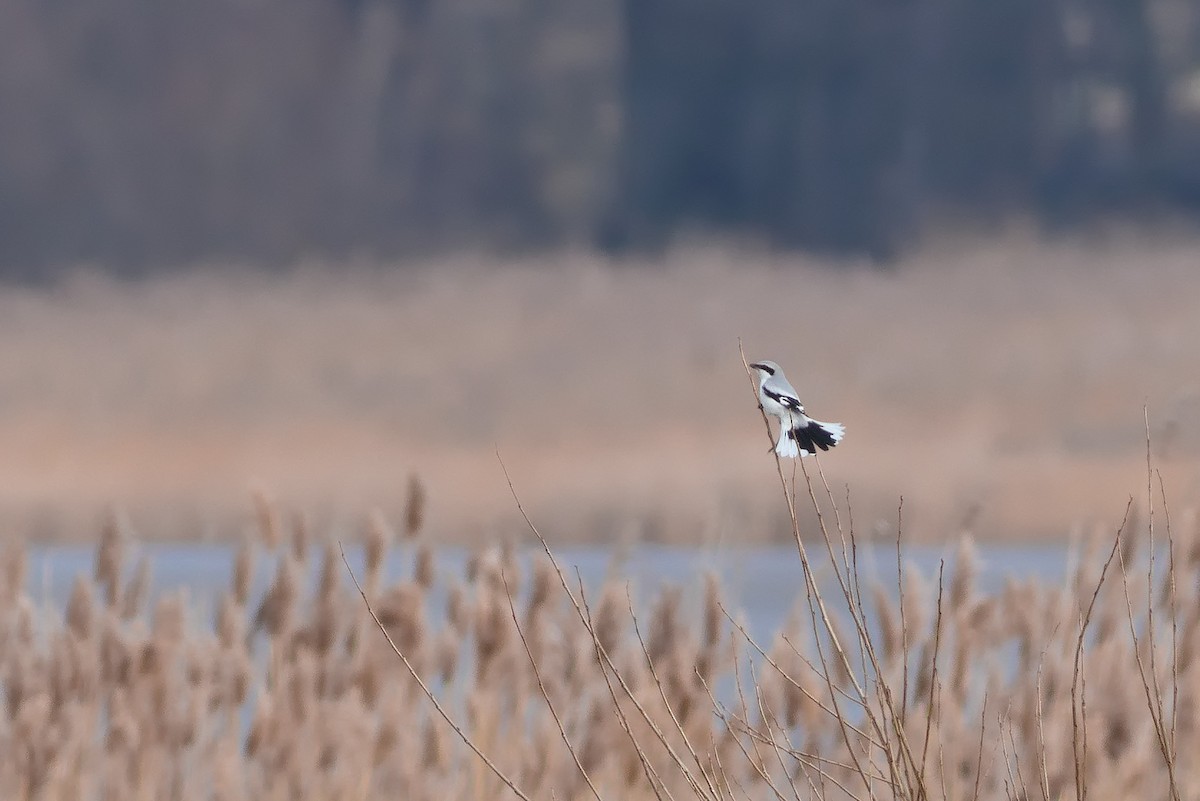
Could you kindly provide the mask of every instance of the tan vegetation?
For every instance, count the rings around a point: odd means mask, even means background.
[[[544,555],[524,571],[510,548],[479,551],[462,577],[441,576],[432,544],[422,535],[423,495],[413,489],[399,539],[378,515],[366,526],[360,598],[350,592],[336,543],[315,544],[307,528],[285,525],[270,505],[260,504],[258,532],[243,540],[211,626],[193,624],[184,596],[168,595],[147,610],[145,571],[128,571],[122,528],[104,527],[91,580],[80,577],[61,616],[37,608],[25,592],[25,554],[10,545],[0,572],[0,680],[6,695],[0,727],[0,792],[5,798],[346,799],[586,799],[1058,799],[1193,798],[1200,789],[1200,775],[1189,756],[1200,748],[1196,712],[1200,696],[1200,535],[1194,519],[1173,527],[1159,482],[1147,484],[1148,514],[1094,540],[1062,587],[1015,581],[996,595],[976,588],[971,547],[964,543],[952,573],[924,576],[905,570],[896,588],[862,584],[848,509],[835,506],[822,471],[791,476],[778,472],[797,549],[798,614],[771,642],[754,643],[709,577],[698,609],[683,608],[678,592],[664,591],[649,609],[638,609],[620,578],[586,589],[556,561],[535,527]],[[275,560],[275,577],[262,599],[251,598],[249,577],[262,557]],[[382,566],[393,546],[408,552],[409,574],[388,580]],[[803,539],[792,486],[821,513]],[[444,589],[445,607],[431,605],[437,589]]]
[[[989,245],[945,246],[899,264],[895,273],[800,258],[696,247],[676,250],[661,261],[623,264],[579,254],[508,263],[466,257],[414,266],[313,263],[279,275],[218,268],[124,284],[86,274],[52,287],[4,290],[0,306],[0,523],[43,539],[87,537],[108,504],[118,503],[147,537],[237,537],[246,497],[254,490],[307,515],[317,529],[347,530],[363,507],[400,519],[407,476],[418,472],[429,490],[429,536],[473,545],[516,527],[494,454],[498,447],[555,541],[657,540],[718,543],[785,538],[789,527],[771,493],[771,465],[755,436],[756,416],[743,391],[735,344],[740,336],[752,356],[780,360],[813,412],[847,424],[847,441],[824,465],[834,486],[852,485],[861,528],[891,538],[897,497],[905,496],[909,537],[939,541],[969,530],[979,539],[1061,538],[1075,526],[1119,519],[1129,486],[1138,484],[1142,405],[1149,404],[1155,440],[1174,497],[1200,494],[1200,320],[1195,313],[1200,247],[1194,240],[1149,242],[1118,237],[1084,244],[1044,245],[1018,235]]]

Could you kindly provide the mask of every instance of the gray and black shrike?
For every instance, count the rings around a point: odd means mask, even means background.
[[[759,381],[759,399],[765,412],[780,421],[780,432],[774,453],[784,458],[813,455],[818,449],[825,451],[839,443],[844,437],[844,426],[839,423],[824,423],[808,417],[795,389],[790,384],[778,364],[772,361],[763,360],[749,365],[757,372]]]

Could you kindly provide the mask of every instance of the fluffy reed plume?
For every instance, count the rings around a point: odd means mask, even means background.
[[[312,537],[307,520],[304,515],[297,513],[291,516],[291,545],[293,557],[298,564],[302,565],[307,564],[310,554],[310,547]]]
[[[65,621],[68,629],[79,639],[86,640],[91,636],[95,616],[94,603],[94,585],[81,575],[76,577],[65,611]]]
[[[124,540],[123,531],[116,513],[112,513],[107,518],[101,528],[100,539],[95,555],[94,576],[97,583],[103,588],[105,603],[109,606],[115,605],[120,595],[123,564]]]
[[[255,556],[253,539],[249,536],[243,536],[240,541],[236,553],[233,567],[232,582],[233,596],[239,605],[246,606],[248,602],[255,568]]]
[[[389,636],[396,642],[397,646],[417,664],[423,663],[419,656],[425,641],[426,626],[424,608],[424,590],[420,585],[410,582],[403,582],[394,585],[383,593],[376,606],[376,611]]]
[[[393,540],[392,532],[381,512],[376,510],[369,517],[365,543],[365,584],[369,595],[373,596],[377,593],[382,576],[382,570],[386,554]]]
[[[271,503],[263,493],[255,492],[252,499],[254,504],[257,521],[257,530],[268,550],[274,550],[279,546],[283,538],[278,509]]]
[[[299,592],[299,570],[291,558],[284,554],[279,560],[275,576],[273,581],[260,603],[254,618],[252,630],[265,629],[271,637],[278,638],[290,631]]]
[[[435,557],[433,549],[428,542],[421,542],[414,553],[413,576],[414,581],[426,591],[432,589],[436,580]]]
[[[28,569],[28,559],[24,539],[12,539],[6,543],[0,555],[0,579],[3,583],[0,587],[0,602],[7,608],[16,603],[24,591]]]
[[[146,601],[150,586],[151,578],[151,566],[147,557],[143,555],[138,560],[131,579],[126,584],[122,594],[120,608],[120,615],[123,620],[130,620],[136,617],[142,609]]]
[[[414,539],[422,528],[425,512],[425,492],[424,487],[417,475],[413,475],[409,478],[404,515],[404,539]]]

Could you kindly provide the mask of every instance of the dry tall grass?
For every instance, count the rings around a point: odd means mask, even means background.
[[[637,608],[620,579],[587,589],[547,549],[524,571],[512,551],[495,547],[477,552],[463,576],[444,577],[422,529],[422,495],[414,490],[398,535],[377,515],[366,525],[360,598],[351,591],[336,543],[315,544],[306,528],[285,526],[270,505],[261,504],[257,532],[242,542],[211,626],[193,626],[183,596],[169,596],[147,609],[147,572],[129,569],[121,527],[105,526],[96,551],[94,576],[79,578],[62,615],[46,614],[27,595],[25,552],[10,546],[0,571],[0,677],[5,699],[0,727],[0,797],[15,799],[587,799],[1055,799],[1196,798],[1200,772],[1190,755],[1200,751],[1200,534],[1195,519],[1173,526],[1158,487],[1147,484],[1148,513],[1093,541],[1062,586],[1015,581],[994,595],[976,587],[971,546],[964,543],[952,575],[903,572],[896,588],[862,582],[850,509],[836,506],[818,471],[778,476],[792,521],[797,495],[820,508],[818,529],[803,539],[796,523],[798,615],[769,642],[753,642],[712,577],[705,577],[701,609],[685,609],[675,591],[663,591],[649,608]],[[261,598],[251,597],[250,576],[267,553],[276,563],[274,579]],[[406,549],[411,571],[399,580],[386,581],[382,568],[390,548]],[[815,568],[823,554],[834,580],[818,581]]]
[[[51,287],[0,289],[0,523],[49,539],[84,534],[110,502],[122,505],[138,529],[156,537],[237,536],[247,492],[259,489],[324,528],[350,524],[365,507],[402,515],[403,477],[417,471],[429,489],[429,534],[472,546],[519,527],[493,460],[498,443],[554,541],[758,542],[790,536],[744,394],[733,345],[742,336],[752,356],[780,360],[811,410],[847,424],[850,439],[826,467],[834,484],[853,483],[862,530],[894,521],[895,497],[904,494],[910,538],[943,541],[968,528],[980,539],[1059,538],[1083,515],[1093,524],[1121,516],[1125,488],[1139,481],[1142,404],[1158,411],[1155,437],[1175,498],[1200,495],[1200,317],[1194,311],[1200,291],[1200,242],[1133,239],[1050,244],[1017,237],[917,253],[891,273],[804,257],[701,247],[680,248],[655,261],[619,265],[588,254],[556,254],[537,259],[456,258],[414,265],[308,264],[281,275],[224,267],[127,284],[88,275]],[[686,403],[662,403],[663,384]]]

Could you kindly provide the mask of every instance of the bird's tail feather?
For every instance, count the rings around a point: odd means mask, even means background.
[[[845,430],[843,425],[839,423],[826,423],[810,419],[804,424],[792,428],[785,439],[794,443],[789,458],[794,458],[798,455],[802,456],[813,455],[819,450],[826,451],[838,444],[844,436]],[[781,456],[785,455],[777,446],[777,452]]]
[[[783,431],[775,448],[775,452],[779,457],[792,459],[797,458],[800,454],[795,439],[791,436],[791,432]]]

